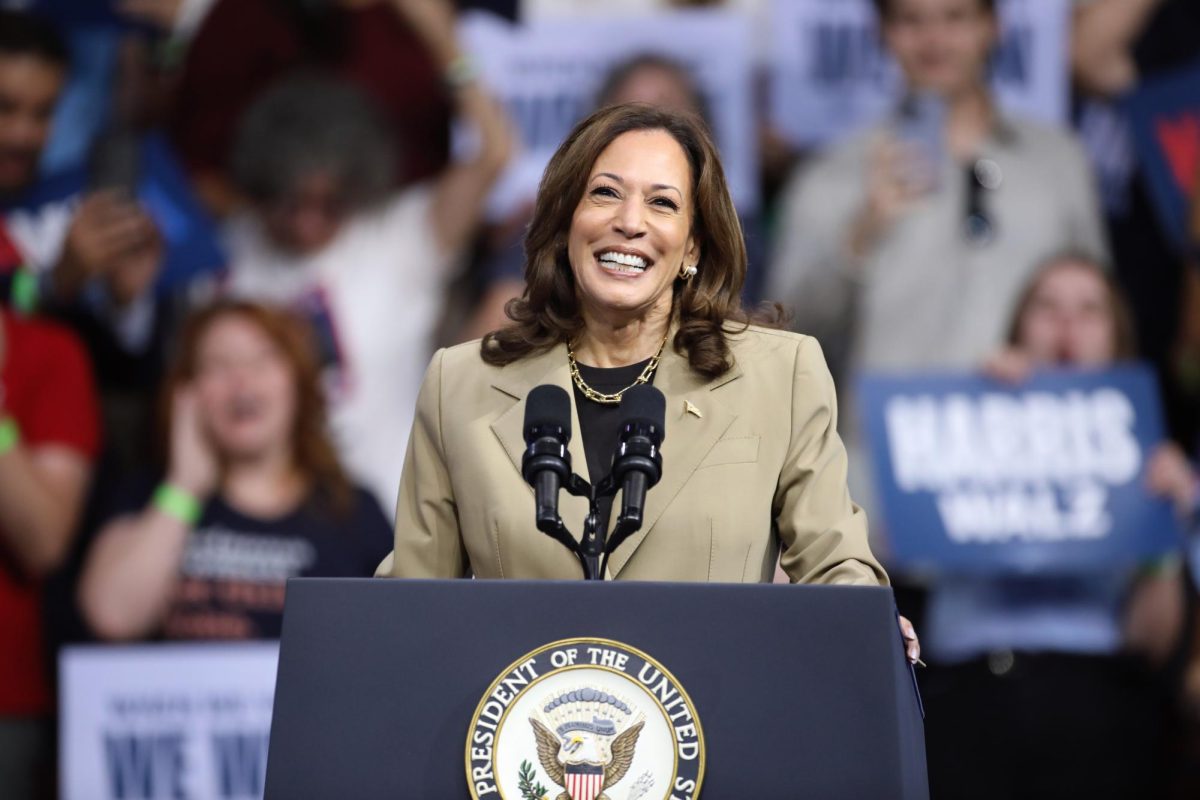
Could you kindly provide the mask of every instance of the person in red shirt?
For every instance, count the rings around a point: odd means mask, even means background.
[[[18,318],[0,307],[0,796],[9,800],[36,796],[36,776],[50,754],[49,725],[53,705],[42,639],[41,580],[59,566],[69,551],[99,445],[98,412],[90,366],[80,343],[64,329],[47,322]]]

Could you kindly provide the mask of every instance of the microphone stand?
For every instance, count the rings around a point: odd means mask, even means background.
[[[574,554],[581,564],[585,580],[603,581],[609,557],[614,550],[641,527],[642,519],[641,509],[632,509],[630,513],[621,513],[610,537],[599,526],[598,498],[615,495],[620,488],[610,474],[594,487],[578,475],[573,473],[563,487],[571,495],[589,498],[589,512],[585,518],[582,541],[576,541],[559,516],[537,518],[537,528],[562,544]]]

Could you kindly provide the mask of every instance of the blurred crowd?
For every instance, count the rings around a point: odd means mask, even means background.
[[[296,576],[369,576],[390,547],[390,521],[419,381],[435,347],[475,338],[503,324],[505,303],[523,290],[521,238],[533,197],[490,214],[487,199],[523,142],[458,37],[458,16],[473,9],[517,23],[717,5],[762,21],[768,0],[698,2],[561,0],[119,0],[114,4],[51,0],[0,6],[0,115],[0,797],[53,796],[54,654],[68,641],[272,639],[280,634],[284,580]],[[755,96],[756,202],[742,215],[752,262],[745,303],[782,302],[796,330],[819,337],[838,385],[854,495],[872,512],[872,531],[887,531],[875,508],[850,394],[862,371],[980,371],[1011,385],[1039,370],[1144,360],[1158,377],[1169,433],[1148,464],[1146,490],[1170,499],[1185,530],[1194,530],[1200,505],[1200,203],[1193,192],[1187,242],[1181,246],[1160,222],[1127,130],[1131,89],[1200,59],[1200,11],[1191,0],[1075,0],[1069,27],[1070,124],[1055,126],[1006,112],[987,82],[998,26],[992,0],[875,0],[883,44],[898,66],[904,89],[883,118],[821,147],[790,147]],[[900,611],[917,621],[931,665],[922,674],[933,797],[1188,797],[1200,790],[1200,561],[1180,554],[1118,574],[986,581],[895,577]],[[686,64],[651,48],[613,66],[593,103],[645,102],[710,114],[709,101]]]

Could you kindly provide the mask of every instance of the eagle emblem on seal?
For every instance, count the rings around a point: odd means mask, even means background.
[[[644,724],[643,716],[635,713],[626,700],[590,687],[562,691],[548,699],[538,713],[529,718],[534,733],[539,762],[549,778],[564,789],[555,800],[612,800],[606,792],[625,777],[633,762],[638,739]],[[647,786],[636,794],[644,793]]]

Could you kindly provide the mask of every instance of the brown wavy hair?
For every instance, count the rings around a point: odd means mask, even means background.
[[[573,217],[597,158],[620,135],[634,131],[663,130],[681,145],[690,167],[693,204],[692,232],[701,252],[698,274],[689,281],[676,278],[673,288],[673,313],[679,324],[672,346],[696,372],[713,379],[733,366],[726,333],[753,323],[775,326],[782,320],[781,308],[775,304],[752,316],[742,309],[739,296],[746,276],[747,256],[740,222],[729,193],[719,156],[705,123],[691,112],[662,109],[643,104],[625,104],[599,109],[577,125],[550,160],[541,180],[532,218],[525,237],[525,292],[505,306],[512,323],[483,337],[480,354],[486,363],[501,366],[572,340],[584,327],[566,244]]]
[[[229,317],[239,317],[257,326],[275,346],[287,364],[292,377],[296,403],[291,442],[292,461],[317,493],[309,492],[310,499],[319,494],[338,515],[348,513],[352,507],[353,487],[341,464],[327,428],[327,407],[311,330],[307,324],[293,314],[284,310],[242,300],[221,300],[193,312],[183,324],[173,360],[165,381],[162,402],[164,430],[170,431],[172,400],[179,388],[192,381],[197,375],[199,346],[203,338],[215,323]]]

